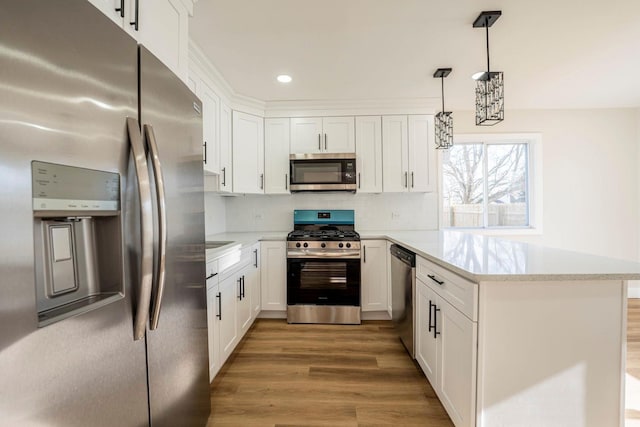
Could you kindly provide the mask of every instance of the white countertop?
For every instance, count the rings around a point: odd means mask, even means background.
[[[402,231],[380,230],[378,231],[359,231],[362,239],[386,239],[398,244],[435,263],[475,282],[488,281],[565,280],[640,280],[640,263],[545,247],[498,238],[452,231]],[[288,231],[279,232],[241,232],[223,233],[207,236],[206,241],[232,241],[233,243],[214,249],[207,250],[207,259],[216,258],[227,252],[242,246],[251,245],[260,240],[285,240]]]
[[[489,281],[519,281],[534,280],[538,281],[559,280],[629,280],[640,279],[640,263],[545,247],[505,239],[452,231],[383,231],[360,231],[361,238],[385,238],[406,248],[425,258],[438,264],[474,282]]]

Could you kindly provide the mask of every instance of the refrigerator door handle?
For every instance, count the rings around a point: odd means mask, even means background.
[[[153,222],[151,190],[145,150],[138,122],[135,118],[127,117],[127,124],[128,135],[134,159],[135,168],[138,184],[138,190],[140,206],[141,250],[140,283],[138,290],[137,305],[134,323],[134,341],[140,340],[145,334],[147,320],[149,316],[149,307],[151,298],[153,271]]]
[[[153,303],[150,326],[150,330],[155,330],[158,326],[160,312],[164,293],[166,277],[166,257],[167,233],[166,202],[164,180],[154,131],[151,125],[145,124],[143,127],[150,154],[154,175],[156,192],[158,223],[159,227],[158,234],[158,259],[157,286],[155,294],[155,299]]]

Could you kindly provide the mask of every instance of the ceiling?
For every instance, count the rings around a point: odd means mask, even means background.
[[[518,109],[640,107],[640,1],[635,0],[241,0],[198,0],[190,25],[190,35],[237,93],[266,101],[287,100],[391,100],[415,98],[440,98],[440,80],[432,77],[437,67],[452,67],[453,71],[445,80],[446,110],[474,110],[474,82],[470,77],[474,72],[486,70],[485,30],[473,28],[472,23],[482,10],[502,10],[502,17],[489,29],[491,69],[505,72],[505,108]],[[277,82],[275,76],[285,73],[294,78],[287,86]]]

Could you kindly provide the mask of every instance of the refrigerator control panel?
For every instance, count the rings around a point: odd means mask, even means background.
[[[34,212],[47,211],[76,211],[112,212],[120,210],[120,179],[119,174],[115,173],[43,162],[32,161],[32,185],[33,207]]]

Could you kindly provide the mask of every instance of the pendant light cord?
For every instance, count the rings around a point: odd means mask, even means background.
[[[444,76],[441,76],[441,83],[442,101],[442,109],[443,115],[445,111],[444,102]]]
[[[489,44],[489,18],[486,18],[485,22],[486,34],[487,57],[487,79],[489,79],[490,75],[490,65]]]

